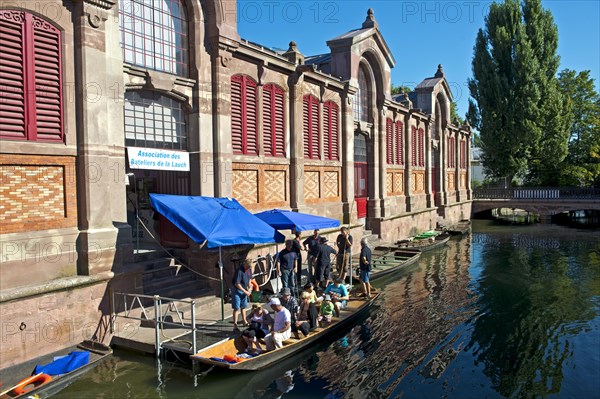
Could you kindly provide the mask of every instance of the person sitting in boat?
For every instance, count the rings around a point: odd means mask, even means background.
[[[265,337],[269,332],[273,323],[273,319],[267,310],[262,307],[259,303],[255,303],[252,307],[252,310],[246,320],[248,323],[248,328],[242,333],[242,337],[250,349],[252,348],[255,342],[264,342]],[[254,331],[254,337],[249,337],[248,331]],[[260,349],[260,345],[256,348]],[[247,339],[249,338],[256,338],[254,339]]]
[[[267,351],[269,351],[283,347],[283,342],[291,337],[291,313],[283,306],[278,298],[270,298],[269,304],[275,313],[274,314],[274,323],[271,332],[264,338]]]
[[[305,291],[309,296],[310,303],[315,303],[319,301],[315,290],[312,282],[308,282],[303,288],[304,288],[303,294]]]
[[[300,307],[296,324],[297,329],[301,331],[306,336],[310,331],[314,330],[317,326],[317,320],[319,315],[319,311],[317,310],[316,303],[311,301],[311,296],[308,291],[304,291],[301,295],[301,300]]]
[[[301,322],[299,329],[297,324],[299,309],[299,305],[296,299],[291,294],[291,290],[288,288],[283,288],[279,298],[282,305],[290,312],[291,316],[291,330],[295,335],[296,339],[299,339],[299,331],[306,335],[308,334],[308,326],[303,326]]]
[[[330,294],[331,300],[335,306],[335,313],[338,318],[340,314],[340,311],[346,307],[349,296],[348,291],[341,277],[336,277],[334,282],[328,285],[323,294]]]
[[[322,303],[321,304],[319,312],[318,321],[322,328],[330,324],[335,310],[335,306],[330,299],[332,299],[330,295],[326,294]]]
[[[331,254],[337,254],[337,251],[327,244],[327,237],[320,237],[320,242],[319,251],[316,262],[315,273],[315,282],[317,286],[321,285],[323,282],[325,287],[329,284],[330,279],[331,261]]]

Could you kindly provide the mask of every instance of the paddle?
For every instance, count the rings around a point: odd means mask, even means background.
[[[29,383],[42,374],[44,374],[41,372],[24,380],[20,381],[16,384],[7,390],[4,391],[0,393],[0,397],[1,397],[7,394],[11,391],[19,386],[24,384],[24,386],[28,385]]]

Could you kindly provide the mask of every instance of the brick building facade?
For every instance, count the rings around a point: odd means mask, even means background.
[[[442,68],[419,84],[412,93],[392,97],[390,72],[395,62],[370,9],[360,28],[327,41],[331,53],[311,56],[302,54],[294,41],[287,51],[274,51],[238,37],[235,1],[170,0],[149,2],[138,0],[41,0],[34,2],[1,0],[0,5],[0,98],[0,214],[1,244],[0,313],[2,329],[0,368],[74,343],[74,337],[108,339],[108,285],[135,290],[135,283],[127,279],[135,247],[145,232],[135,226],[136,207],[143,221],[152,221],[147,192],[235,197],[252,212],[279,207],[336,218],[351,227],[356,243],[366,229],[389,242],[435,227],[438,221],[451,222],[470,217],[470,128],[453,124],[450,119],[451,94]],[[152,148],[187,153],[190,170],[174,171],[136,168],[128,163],[127,148]],[[163,218],[156,232],[165,246],[188,248],[187,261],[198,269],[212,272],[213,264],[197,255],[197,248]]]

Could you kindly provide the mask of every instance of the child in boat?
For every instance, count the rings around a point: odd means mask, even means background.
[[[339,318],[340,311],[345,308],[347,304],[347,300],[349,299],[349,295],[348,291],[341,278],[337,277],[334,281],[334,283],[329,284],[323,293],[331,295],[331,299],[335,306],[335,313]]]
[[[335,307],[331,300],[331,296],[328,294],[326,294],[322,303],[321,303],[318,320],[321,326],[325,326],[330,324],[331,322]]]

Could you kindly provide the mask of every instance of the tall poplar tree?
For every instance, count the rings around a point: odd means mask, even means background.
[[[522,5],[516,0],[506,0],[502,3],[493,3],[485,20],[485,29],[480,29],[477,36],[472,64],[473,78],[468,81],[471,97],[467,117],[470,124],[480,132],[482,161],[487,174],[493,177],[507,177],[510,182],[517,176],[526,178],[537,183],[550,184],[557,165],[567,155],[569,109],[557,85],[556,74],[560,60],[556,52],[558,44],[558,32],[551,13],[542,9],[540,0],[525,0]]]

